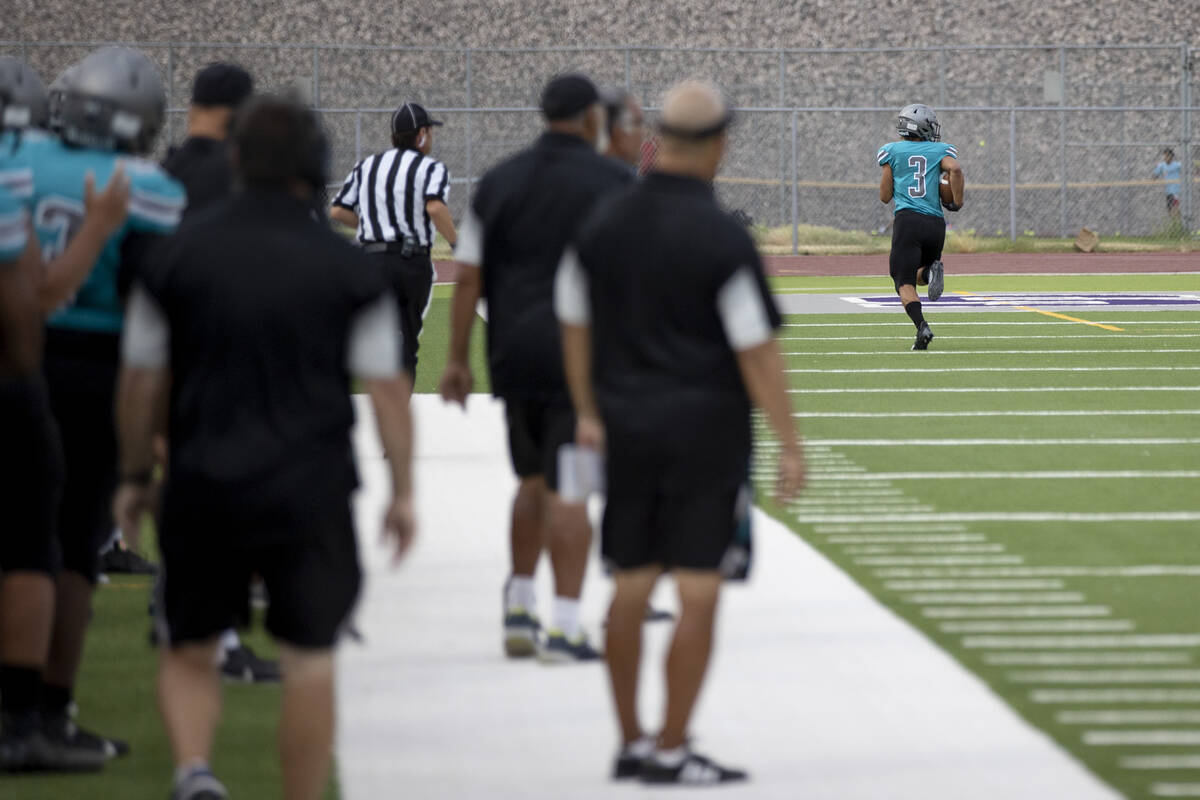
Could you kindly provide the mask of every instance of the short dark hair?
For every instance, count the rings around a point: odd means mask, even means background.
[[[191,103],[201,106],[237,108],[250,97],[253,91],[253,77],[239,65],[227,62],[214,62],[200,70],[194,78]]]
[[[393,132],[391,138],[393,147],[403,150],[408,149],[416,149],[416,140],[424,128],[411,131]]]
[[[606,112],[606,128],[611,133],[625,113],[632,95],[629,91],[621,87],[610,86],[603,88],[599,93]]]
[[[327,182],[329,154],[329,145],[317,115],[312,109],[295,99],[271,95],[259,95],[247,102],[239,113],[234,132],[234,142],[237,149],[237,169],[246,186],[263,186],[283,188],[298,179],[319,188]]]

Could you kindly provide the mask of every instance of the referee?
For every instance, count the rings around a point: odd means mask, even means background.
[[[443,163],[429,157],[434,141],[434,128],[444,123],[431,118],[422,104],[407,101],[391,116],[392,149],[366,157],[353,168],[332,203],[330,218],[355,229],[366,253],[383,264],[399,303],[404,367],[415,382],[418,340],[431,296],[435,272],[430,255],[435,228],[454,249],[458,239],[447,203],[451,176]]]

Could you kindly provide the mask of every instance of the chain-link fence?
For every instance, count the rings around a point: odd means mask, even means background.
[[[535,101],[546,78],[563,70],[584,70],[600,83],[626,86],[652,111],[662,91],[682,77],[714,77],[740,110],[718,189],[723,201],[766,228],[790,230],[792,250],[799,246],[797,227],[864,232],[886,230],[891,214],[877,199],[876,149],[893,138],[896,109],[914,100],[936,106],[943,124],[943,139],[957,145],[968,179],[966,208],[949,219],[956,230],[1009,238],[1025,236],[1071,237],[1084,225],[1105,236],[1171,243],[1197,236],[1200,177],[1200,109],[1192,105],[1200,86],[1189,45],[740,50],[619,47],[485,50],[357,46],[137,43],[161,68],[169,89],[169,123],[160,148],[183,137],[191,79],[199,68],[215,60],[234,60],[251,70],[262,90],[300,89],[322,111],[334,145],[334,179],[346,174],[360,157],[387,147],[389,114],[404,100],[419,100],[447,122],[437,133],[435,152],[454,175],[451,207],[460,216],[474,182],[492,164],[530,142],[541,128]],[[49,80],[98,43],[0,42],[0,53],[23,57]],[[1165,148],[1173,149],[1182,168],[1178,208],[1167,209],[1169,183],[1152,176]]]

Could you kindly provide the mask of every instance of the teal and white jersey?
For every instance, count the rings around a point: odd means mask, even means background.
[[[24,207],[20,204],[4,189],[0,187],[0,262],[11,262],[16,260],[25,249],[27,242],[27,217]]]
[[[947,156],[957,159],[957,149],[948,143],[910,140],[899,140],[886,144],[878,150],[877,161],[880,167],[890,164],[893,175],[893,191],[896,211],[908,209],[931,216],[943,217],[938,185],[941,173],[940,162]]]
[[[67,146],[55,137],[36,131],[25,131],[15,138],[11,132],[0,138],[0,184],[25,206],[32,218],[44,260],[48,261],[61,254],[82,222],[84,214],[84,181],[86,173],[92,172],[97,192],[106,185],[119,162],[131,183],[128,219],[104,246],[95,266],[77,293],[64,307],[50,316],[49,326],[94,332],[115,333],[121,330],[123,311],[118,289],[122,243],[135,234],[165,235],[174,232],[186,203],[183,187],[154,162],[126,155]]]

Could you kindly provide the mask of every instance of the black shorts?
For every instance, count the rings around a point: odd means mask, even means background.
[[[33,571],[52,575],[57,572],[60,560],[57,538],[57,523],[64,476],[63,458],[60,438],[50,410],[44,383],[40,375],[25,379],[0,379],[0,421],[5,451],[0,472],[0,504],[4,508],[5,522],[0,531],[0,572]]]
[[[98,574],[100,549],[114,531],[110,506],[117,481],[117,447],[115,435],[114,410],[118,339],[117,335],[79,334],[52,330],[48,332],[44,368],[52,410],[61,436],[66,475],[59,509],[57,530],[63,568],[82,575],[94,584]]]
[[[1180,195],[1168,194],[1166,197],[1166,206],[1168,211],[1172,211],[1178,208],[1180,204]]]
[[[357,600],[362,576],[348,499],[344,506],[331,510],[323,519],[309,519],[309,530],[293,531],[293,538],[279,537],[255,544],[256,524],[239,525],[236,515],[196,514],[189,508],[175,509],[165,502],[159,532],[162,567],[157,588],[158,632],[161,641],[176,645],[209,641],[228,628],[246,625],[250,620],[249,606],[251,577],[258,574],[264,582],[270,602],[265,627],[277,640],[304,649],[327,649],[332,647]]]
[[[575,415],[570,406],[559,402],[507,397],[506,402],[510,455],[514,470],[520,479],[542,475],[549,489],[558,490],[558,453],[561,446],[573,442],[575,438]]]
[[[381,261],[389,278],[398,303],[401,332],[403,336],[403,367],[415,378],[418,359],[419,337],[423,327],[423,321],[431,300],[435,272],[431,258],[427,253],[405,258],[398,252],[385,252],[368,255]]]
[[[903,208],[894,215],[892,246],[889,260],[890,274],[897,290],[904,285],[916,285],[918,270],[940,259],[944,245],[946,224],[943,217],[936,217]]]
[[[698,480],[684,485],[677,479],[688,470],[686,464],[653,464],[635,455],[637,448],[624,448],[610,436],[606,466],[607,500],[602,527],[602,555],[611,568],[622,571],[656,564],[666,569],[718,570],[734,538],[737,527],[738,496],[743,484],[739,482]]]

